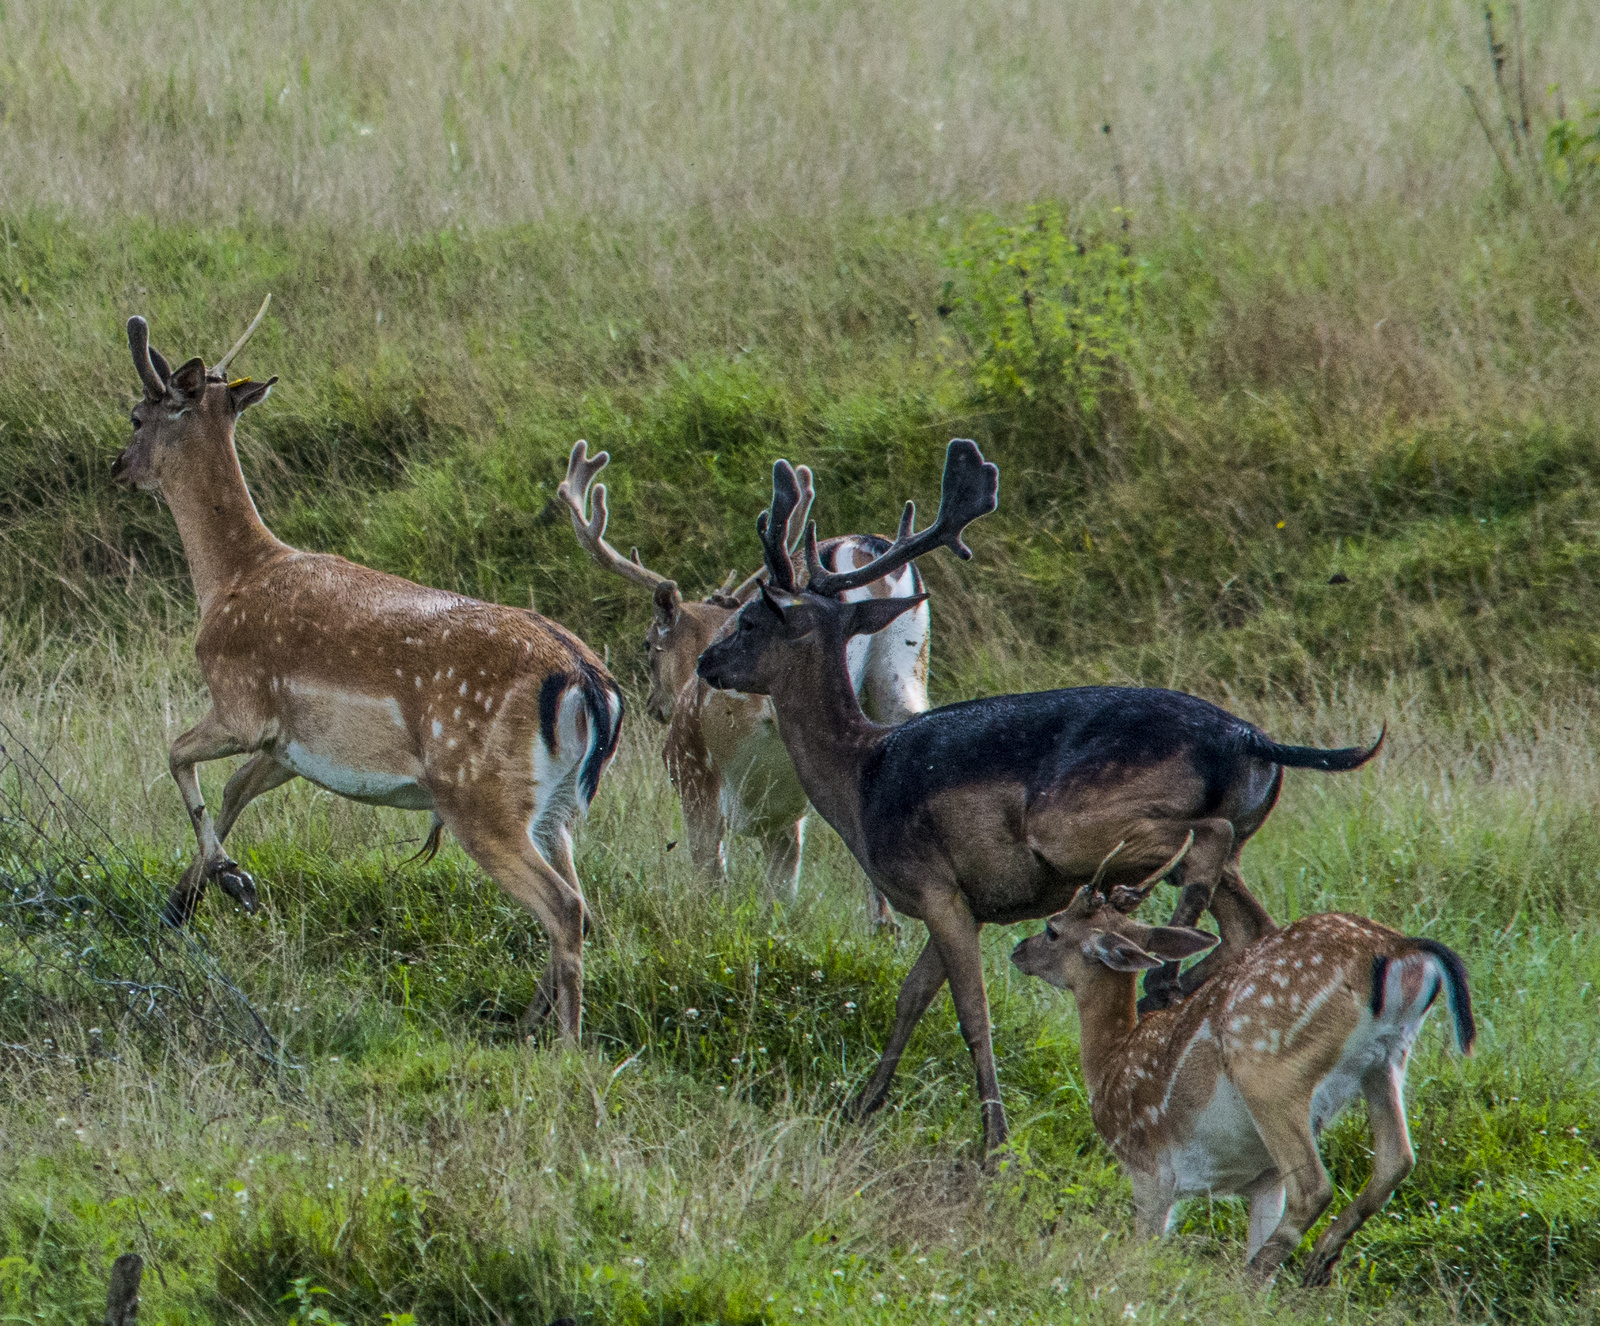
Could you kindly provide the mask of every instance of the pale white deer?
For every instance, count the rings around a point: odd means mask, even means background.
[[[1466,973],[1458,954],[1436,941],[1407,937],[1367,919],[1336,913],[1309,916],[1254,942],[1176,1007],[1139,1015],[1134,987],[1139,973],[1211,948],[1217,938],[1186,927],[1141,925],[1127,914],[1145,890],[1115,890],[1109,900],[1092,883],[1012,953],[1017,968],[1075,994],[1080,1020],[1082,1069],[1095,1128],[1131,1174],[1139,1232],[1151,1237],[1168,1232],[1176,1200],[1190,1195],[1242,1195],[1250,1201],[1248,1256],[1253,1273],[1270,1280],[1333,1200],[1333,1186],[1318,1154],[1317,1134],[1358,1096],[1365,1100],[1375,1146],[1370,1181],[1318,1239],[1302,1275],[1306,1285],[1325,1285],[1350,1235],[1383,1206],[1415,1164],[1402,1099],[1407,1061],[1421,1024],[1443,992],[1459,1049],[1471,1053],[1475,1030]]]
[[[199,852],[168,900],[167,917],[174,925],[186,923],[212,880],[252,912],[258,904],[253,880],[223,852],[223,841],[248,801],[299,776],[358,802],[433,812],[430,850],[444,827],[500,886],[539,919],[551,943],[551,957],[524,1018],[531,1024],[555,1010],[562,1034],[576,1039],[580,1026],[584,897],[573,865],[571,832],[615,751],[623,709],[620,691],[596,654],[563,628],[530,611],[487,603],[418,585],[329,555],[298,551],[275,538],[257,515],[233,445],[236,420],[278,381],[227,380],[226,369],[251,332],[210,370],[198,356],[174,369],[149,347],[147,324],[137,316],[128,322],[129,347],[145,393],[132,412],[133,439],[114,464],[115,480],[162,496],[177,524],[201,611],[196,653],[213,705],[171,748],[170,765],[198,840]],[[202,799],[196,765],[236,755],[252,756],[228,781],[215,822]]]
[[[662,755],[682,805],[685,836],[695,868],[710,878],[725,875],[727,836],[754,836],[765,849],[767,893],[792,899],[797,895],[808,800],[780,735],[771,698],[715,690],[695,674],[698,656],[766,578],[766,566],[736,586],[736,574],[701,601],[685,601],[675,581],[643,565],[636,548],[625,558],[605,540],[608,517],[606,486],[595,481],[610,459],[606,451],[590,456],[584,440],[574,445],[558,496],[567,506],[578,541],[600,565],[652,593],[655,613],[645,639],[651,684],[646,711],[669,725]],[[930,616],[925,602],[908,609],[891,630],[850,640],[845,663],[855,692],[865,709],[886,724],[896,724],[926,710]],[[844,535],[819,544],[818,557],[831,570],[848,571],[872,561],[889,547],[889,541],[874,535]],[[847,601],[920,595],[923,587],[916,568],[907,566],[846,594]],[[803,501],[789,524],[791,552],[810,506],[811,474],[803,465],[796,471]],[[895,925],[887,900],[869,883],[868,919],[873,928]]]

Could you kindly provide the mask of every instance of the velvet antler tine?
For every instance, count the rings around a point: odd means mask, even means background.
[[[128,320],[127,333],[134,363],[148,399],[153,401],[161,399],[165,395],[167,388],[165,380],[158,374],[153,364],[149,344],[148,324],[143,317],[135,315]]]
[[[609,517],[606,485],[594,482],[610,461],[608,452],[602,451],[590,457],[585,440],[579,440],[572,448],[565,478],[557,489],[557,496],[568,508],[575,536],[596,562],[636,584],[652,590],[669,579],[644,567],[636,547],[629,558],[625,558],[604,539]]]
[[[799,489],[799,503],[789,519],[787,528],[788,536],[787,543],[791,553],[799,548],[815,498],[812,472],[808,466],[802,465],[796,468],[796,477]]]
[[[920,533],[914,533],[915,505],[909,502],[902,516],[899,533],[893,545],[874,561],[851,571],[825,575],[811,584],[813,592],[833,596],[878,580],[937,547],[948,547],[965,561],[973,555],[960,536],[966,525],[997,508],[998,467],[984,460],[976,444],[969,439],[953,439],[947,450],[939,512],[934,524]]]
[[[792,593],[796,590],[794,568],[788,552],[789,521],[801,500],[801,488],[794,468],[785,460],[779,459],[773,465],[773,494],[771,506],[758,517],[757,529],[761,539],[769,582],[774,589]]]
[[[1110,863],[1126,847],[1126,840],[1124,839],[1111,849],[1101,861],[1087,888],[1090,894],[1096,893]]]
[[[265,297],[257,313],[244,332],[229,351],[211,367],[210,373],[225,378],[226,368],[242,350],[252,337],[261,323],[272,300],[270,291]]]
[[[1194,832],[1190,829],[1184,842],[1173,856],[1138,884],[1134,886],[1120,886],[1113,891],[1109,903],[1120,912],[1131,913],[1142,904],[1157,885],[1175,870],[1187,855],[1194,842]]]
[[[814,585],[825,578],[826,572],[821,562],[816,535],[816,527],[814,522],[807,522],[804,534],[804,557],[807,573],[808,585]]]

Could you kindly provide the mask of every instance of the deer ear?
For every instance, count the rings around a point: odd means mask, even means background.
[[[767,582],[762,582],[760,589],[760,599],[769,611],[775,615],[780,622],[787,623],[787,614],[783,601],[773,594]]]
[[[903,613],[920,605],[928,599],[926,593],[909,597],[871,598],[846,605],[849,614],[845,617],[847,637],[873,634],[885,628]]]
[[[1162,959],[1154,956],[1126,937],[1112,932],[1094,931],[1084,945],[1085,955],[1116,971],[1135,972],[1154,969],[1163,965]]]
[[[1219,942],[1219,937],[1199,930],[1186,927],[1163,926],[1151,928],[1145,941],[1146,950],[1168,962],[1177,961],[1208,950]]]
[[[678,587],[674,581],[666,580],[656,585],[653,596],[656,626],[663,631],[669,631],[677,620],[682,603],[682,598]]]
[[[264,382],[258,382],[247,378],[231,383],[228,388],[228,395],[230,411],[236,417],[246,409],[264,399],[278,380],[277,375]]]
[[[182,365],[169,376],[167,384],[169,393],[191,401],[199,399],[204,393],[206,382],[205,366],[202,358],[196,357]]]

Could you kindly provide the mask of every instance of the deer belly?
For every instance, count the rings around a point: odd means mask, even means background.
[[[1184,1139],[1170,1146],[1166,1158],[1178,1194],[1214,1193],[1221,1195],[1237,1193],[1252,1184],[1273,1163],[1240,1091],[1225,1078],[1220,1078],[1213,1097],[1193,1119]]]
[[[435,800],[422,781],[423,765],[410,748],[409,733],[396,700],[334,693],[300,684],[291,686],[292,705],[271,753],[281,764],[324,789],[363,803],[413,810],[432,809]]]

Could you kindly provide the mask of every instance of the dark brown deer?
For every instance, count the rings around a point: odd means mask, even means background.
[[[175,518],[199,602],[200,624],[195,651],[212,700],[210,712],[174,742],[168,759],[198,841],[199,853],[168,900],[167,918],[185,924],[213,880],[251,912],[258,905],[254,883],[223,851],[223,840],[248,801],[299,776],[355,801],[434,813],[434,833],[447,826],[479,865],[544,925],[552,952],[526,1020],[557,1012],[562,1033],[576,1040],[580,1026],[584,899],[572,862],[571,827],[586,808],[616,747],[622,715],[622,694],[593,651],[561,627],[531,611],[480,602],[281,543],[262,523],[247,488],[234,445],[235,422],[278,381],[227,380],[223,371],[250,333],[210,371],[198,356],[174,369],[149,346],[146,322],[137,316],[128,322],[129,345],[145,393],[132,412],[134,436],[113,467],[117,482],[162,495]],[[216,822],[202,800],[196,765],[236,755],[252,756],[228,781]]]
[[[676,581],[645,566],[635,548],[627,558],[605,540],[608,521],[607,489],[596,481],[611,459],[604,450],[591,457],[583,440],[574,445],[558,496],[567,506],[576,538],[598,564],[653,594],[654,614],[645,639],[651,685],[646,711],[669,726],[662,756],[682,806],[685,835],[694,865],[703,876],[720,881],[726,870],[725,839],[730,835],[755,837],[765,849],[768,896],[793,899],[798,893],[807,798],[779,737],[771,700],[714,690],[695,674],[697,658],[735,611],[754,594],[766,573],[764,567],[738,584],[732,573],[722,587],[698,602],[685,600]],[[893,631],[852,640],[845,659],[855,693],[875,718],[892,725],[927,709],[929,609],[919,601]],[[866,564],[888,548],[888,541],[871,534],[828,539],[817,552],[831,570]],[[921,580],[912,566],[850,592],[850,598],[921,594]],[[811,473],[803,466],[796,471],[801,500],[790,519],[794,549],[811,500]],[[895,925],[887,901],[869,885],[868,916],[871,928]]]
[[[908,503],[893,547],[866,566],[832,574],[818,563],[814,526],[805,531],[809,585],[799,589],[782,538],[800,491],[787,461],[775,464],[773,506],[758,519],[771,580],[701,656],[698,673],[713,686],[772,697],[783,739],[808,796],[896,909],[927,924],[930,940],[901,988],[894,1027],[881,1063],[851,1109],[859,1117],[880,1107],[914,1026],[947,978],[975,1068],[987,1148],[1002,1144],[1007,1129],[995,1072],[979,942],[981,926],[1049,916],[1099,872],[1115,894],[1160,869],[1183,889],[1174,923],[1190,925],[1208,906],[1220,925],[1224,958],[1275,928],[1239,875],[1239,850],[1271,813],[1285,766],[1338,770],[1358,768],[1378,747],[1331,750],[1280,746],[1253,726],[1196,697],[1161,689],[1097,687],[993,697],[937,708],[892,729],[874,724],[862,713],[842,662],[848,639],[882,629],[916,600],[878,598],[847,604],[837,596],[943,546],[969,558],[962,528],[997,506],[998,472],[969,440],[949,445],[938,519],[927,531],[914,533],[915,506]],[[1179,988],[1175,963],[1157,994],[1169,1001]],[[1185,990],[1203,980],[1215,955],[1183,978]]]

